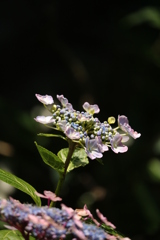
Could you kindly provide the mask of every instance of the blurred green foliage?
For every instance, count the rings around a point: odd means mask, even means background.
[[[160,153],[159,149],[160,129],[159,125],[160,93],[160,37],[159,33],[160,23],[160,6],[159,1],[143,1],[120,3],[101,1],[94,2],[90,1],[83,2],[71,1],[17,1],[6,0],[0,2],[1,20],[0,32],[1,62],[0,115],[0,163],[2,167],[7,166],[14,174],[28,182],[40,192],[44,190],[54,190],[57,182],[57,176],[54,170],[50,170],[42,161],[35,146],[34,141],[56,153],[63,147],[68,147],[62,139],[41,138],[36,135],[40,132],[52,133],[32,120],[35,116],[40,115],[42,111],[35,97],[35,93],[44,94],[49,94],[56,98],[56,94],[64,94],[76,109],[82,110],[81,106],[84,101],[98,104],[101,110],[99,117],[102,121],[111,116],[117,117],[119,113],[128,116],[131,126],[142,134],[141,138],[130,143],[129,152],[116,155],[110,151],[104,154],[103,166],[96,161],[91,161],[86,167],[77,169],[68,175],[63,190],[62,198],[65,204],[74,208],[80,208],[86,202],[93,213],[97,207],[112,222],[116,225],[118,230],[134,240],[149,240],[160,239]],[[12,196],[24,202],[30,202],[30,198],[26,198],[25,194],[15,190]]]

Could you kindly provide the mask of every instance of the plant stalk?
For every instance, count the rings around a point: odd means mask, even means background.
[[[67,171],[67,169],[69,165],[70,161],[75,149],[77,143],[74,142],[69,139],[68,138],[69,145],[69,149],[67,157],[65,162],[64,171],[61,175],[60,173],[59,179],[55,192],[56,196],[59,196],[60,191],[62,187],[63,183],[64,182]],[[55,207],[56,204],[57,203],[52,201],[50,204],[50,207]]]

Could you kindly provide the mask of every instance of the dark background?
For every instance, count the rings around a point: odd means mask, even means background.
[[[160,239],[160,130],[159,126],[160,114],[160,8],[159,1],[130,1],[115,3],[115,1],[66,1],[62,0],[48,1],[0,0],[0,53],[1,59],[0,74],[0,167],[9,169],[13,173],[33,185],[37,191],[50,190],[54,191],[57,181],[57,174],[42,162],[35,146],[34,140],[55,153],[66,145],[62,140],[54,139],[48,139],[37,137],[37,133],[49,131],[32,119],[44,110],[35,97],[35,93],[52,95],[55,100],[57,94],[64,94],[77,110],[82,110],[82,105],[85,101],[98,104],[101,110],[98,116],[102,122],[110,116],[126,115],[129,119],[131,126],[142,134],[141,138],[130,142],[129,151],[124,154],[115,154],[111,151],[105,153],[103,158],[104,166],[100,165],[97,161],[90,161],[89,165],[84,168],[77,169],[69,174],[61,195],[65,204],[74,208],[82,208],[85,203],[92,212],[97,208],[112,222],[116,225],[117,229],[134,240],[149,240]],[[17,190],[11,193],[7,193],[6,198],[10,195],[24,202],[32,202],[31,198]],[[0,192],[4,192],[0,184]]]

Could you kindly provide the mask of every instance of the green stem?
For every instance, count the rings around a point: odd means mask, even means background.
[[[59,179],[55,192],[56,196],[59,196],[60,191],[62,187],[63,183],[64,182],[67,171],[67,169],[69,165],[71,158],[75,149],[77,143],[74,142],[69,139],[68,138],[69,145],[69,149],[67,157],[65,162],[64,171],[62,174],[61,173]],[[56,204],[57,203],[52,201],[50,205],[50,207],[55,207]]]
[[[63,172],[64,177],[65,177],[67,170],[68,167],[72,156],[74,151],[77,144],[77,143],[74,142],[69,139],[68,141],[69,143],[69,151],[65,162],[64,173]]]

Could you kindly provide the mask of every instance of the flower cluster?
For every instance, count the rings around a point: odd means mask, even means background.
[[[119,236],[116,237],[107,233],[103,229],[99,227],[100,223],[94,218],[85,205],[84,209],[75,211],[61,203],[61,209],[55,208],[51,208],[47,206],[40,207],[34,206],[30,204],[23,204],[16,200],[10,197],[10,200],[2,199],[0,201],[0,220],[9,224],[8,228],[15,229],[19,230],[22,234],[25,239],[29,239],[29,236],[33,236],[37,239],[43,239],[47,240],[58,239],[65,239],[69,235],[77,239],[88,240],[86,239],[95,240],[101,240],[105,239],[109,240],[113,239],[114,240],[118,239],[129,240],[128,238],[122,238]],[[97,214],[102,222],[109,226],[115,228],[114,225],[110,224],[104,216],[97,209]],[[85,216],[86,218],[90,218],[97,224],[88,224],[81,220],[82,216]]]
[[[123,143],[128,141],[130,136],[135,139],[140,137],[142,135],[133,130],[129,124],[127,117],[123,115],[118,115],[118,127],[112,129],[111,125],[115,122],[114,116],[107,119],[109,120],[102,122],[96,117],[93,115],[99,113],[100,110],[97,104],[91,105],[87,102],[84,103],[83,106],[84,111],[81,112],[74,109],[71,103],[62,95],[57,95],[57,99],[58,99],[61,105],[55,105],[52,96],[47,95],[43,95],[36,94],[37,99],[52,113],[48,116],[38,116],[34,119],[38,122],[46,125],[51,124],[53,129],[58,130],[64,133],[66,140],[69,139],[81,146],[85,149],[87,156],[91,159],[102,158],[104,152],[109,150],[109,146],[115,153],[123,153],[127,151],[128,147]]]

